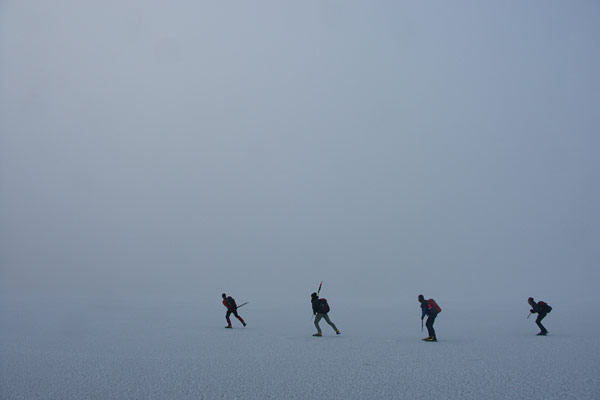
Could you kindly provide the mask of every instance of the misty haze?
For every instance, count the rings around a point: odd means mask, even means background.
[[[460,2],[346,1],[169,2],[132,0],[103,2],[7,0],[0,2],[0,399],[266,399],[404,399],[597,399],[600,395],[600,325],[595,318],[600,254],[600,163],[598,159],[600,115],[600,3],[592,1]],[[418,294],[435,299],[443,309],[435,323],[439,343],[423,343]],[[310,299],[322,280],[321,296],[327,298],[339,335],[322,319],[323,337],[315,338]],[[550,335],[536,338],[535,316],[528,318],[530,297],[550,303],[554,310],[543,320]],[[247,327],[232,315],[233,329],[227,329],[221,293],[235,297]]]

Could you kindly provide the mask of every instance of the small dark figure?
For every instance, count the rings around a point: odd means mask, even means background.
[[[330,310],[329,306],[326,299],[318,297],[317,293],[312,293],[311,296],[312,309],[315,316],[314,324],[318,332],[312,336],[322,337],[322,332],[318,322],[323,318],[334,330],[338,335],[342,333],[337,329],[335,324],[331,321],[327,314]]]
[[[230,315],[232,314],[242,323],[245,328],[246,324],[242,317],[239,316],[237,312],[237,305],[234,299],[230,296],[227,296],[224,292],[222,295],[223,300],[223,304],[227,309],[226,318],[228,325],[224,328],[232,328],[231,320],[230,319]]]
[[[530,312],[538,315],[535,322],[540,329],[540,332],[536,335],[541,336],[547,336],[548,332],[541,322],[553,308],[543,301],[535,302],[533,297],[529,297],[528,302],[531,307]]]
[[[423,295],[419,295],[418,300],[421,304],[422,313],[421,320],[423,320],[426,314],[428,317],[426,322],[426,326],[428,331],[428,337],[423,339],[424,341],[433,342],[437,341],[436,333],[433,327],[436,318],[441,309],[437,304],[434,299],[425,300]]]

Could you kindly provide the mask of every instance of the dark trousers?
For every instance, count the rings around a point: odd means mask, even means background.
[[[231,324],[230,315],[232,314],[239,320],[244,324],[245,323],[243,319],[239,316],[237,312],[237,308],[233,309],[228,309],[227,313],[226,314],[226,319],[228,323],[229,326],[231,326]]]
[[[436,334],[434,329],[433,326],[435,319],[437,315],[429,315],[426,322],[426,326],[428,331],[429,338],[430,337],[436,338]]]
[[[540,329],[541,333],[548,333],[548,332],[544,326],[542,325],[541,321],[546,317],[547,313],[543,312],[545,313],[539,313],[536,320],[536,323]]]

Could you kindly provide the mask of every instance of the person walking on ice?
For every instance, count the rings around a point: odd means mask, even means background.
[[[418,300],[421,304],[422,314],[421,319],[422,321],[427,314],[428,318],[426,322],[426,326],[428,331],[428,336],[422,340],[430,342],[436,342],[437,340],[436,334],[433,325],[437,316],[441,309],[435,301],[434,299],[425,300],[423,295],[421,293],[418,297]]]
[[[223,305],[227,308],[226,319],[228,325],[224,328],[232,328],[231,320],[230,319],[230,315],[232,314],[242,323],[245,328],[246,324],[242,317],[238,315],[237,310],[237,305],[234,299],[230,296],[228,296],[224,293],[222,294],[223,302],[222,300]]]
[[[543,301],[535,302],[532,296],[527,299],[530,306],[531,306],[530,313],[537,313],[538,315],[536,319],[536,323],[540,329],[540,332],[536,335],[541,336],[547,336],[548,332],[541,322],[552,309],[552,307]]]
[[[314,324],[318,332],[312,336],[321,337],[322,333],[319,323],[320,320],[323,319],[329,324],[338,335],[341,333],[336,326],[330,319],[328,315],[327,315],[330,310],[327,300],[323,298],[319,298],[317,293],[315,292],[311,294],[311,300],[313,313],[314,317],[315,315]]]

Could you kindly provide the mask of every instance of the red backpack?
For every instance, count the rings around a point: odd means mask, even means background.
[[[435,301],[434,299],[431,299],[427,300],[428,305],[428,309],[433,309],[437,312],[435,313],[439,313],[442,311],[440,307]]]

